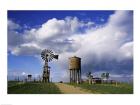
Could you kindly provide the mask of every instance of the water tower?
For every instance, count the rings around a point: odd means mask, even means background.
[[[27,80],[30,82],[32,79],[32,75],[30,74],[28,75],[27,76]]]
[[[70,78],[70,83],[81,83],[81,58],[75,56],[70,58],[69,59],[69,64]]]

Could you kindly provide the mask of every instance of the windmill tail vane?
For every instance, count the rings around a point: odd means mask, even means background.
[[[58,59],[58,55],[53,55],[53,58]]]

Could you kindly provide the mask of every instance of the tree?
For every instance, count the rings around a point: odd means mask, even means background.
[[[101,75],[102,80],[103,79],[105,79],[105,75],[107,74],[103,73]]]
[[[101,77],[104,83],[104,80],[108,80],[109,78],[109,73],[107,71],[106,73],[102,73],[101,76]]]
[[[92,84],[93,74],[92,76],[91,72],[88,72],[87,75],[88,80],[89,84]]]
[[[106,73],[106,78],[108,81],[109,77],[109,73]]]

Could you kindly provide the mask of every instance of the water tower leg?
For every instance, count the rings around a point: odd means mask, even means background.
[[[73,69],[73,83],[75,80],[75,73]]]
[[[71,73],[71,69],[70,72],[70,83],[72,82],[71,79],[72,79],[71,75],[72,77]]]
[[[72,70],[71,71],[71,84],[73,80]]]
[[[74,81],[76,84],[76,70],[74,70]]]
[[[79,71],[77,69],[76,79],[77,77],[77,84],[79,84]]]
[[[72,82],[74,82],[74,73],[72,69]]]
[[[79,72],[79,80],[81,84],[81,69]]]

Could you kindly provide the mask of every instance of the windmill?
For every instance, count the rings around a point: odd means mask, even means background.
[[[41,52],[41,56],[42,58],[45,62],[43,70],[43,74],[42,79],[43,77],[43,82],[50,82],[50,67],[48,66],[48,62],[52,61],[53,58],[58,59],[58,55],[53,54],[52,50],[49,50],[45,49]]]

